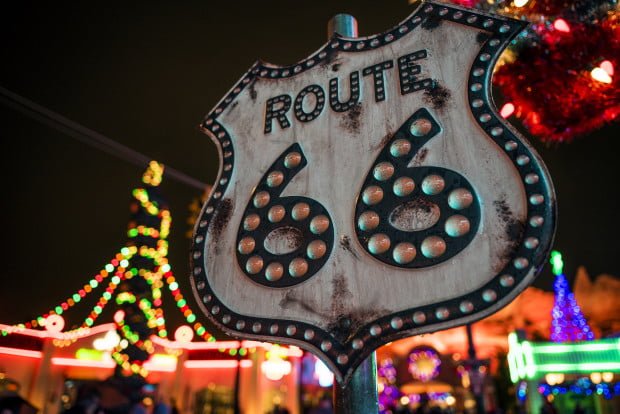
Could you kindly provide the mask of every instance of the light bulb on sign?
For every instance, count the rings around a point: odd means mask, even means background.
[[[524,6],[530,1],[528,0],[514,0],[514,6],[519,8]]]

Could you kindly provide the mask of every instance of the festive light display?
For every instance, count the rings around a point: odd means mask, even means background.
[[[388,358],[381,361],[377,369],[378,400],[379,406],[379,414],[387,414],[392,412],[395,407],[395,403],[402,397],[402,395],[398,387],[395,385],[397,372],[392,360]]]
[[[275,346],[266,352],[266,360],[261,365],[261,370],[268,379],[275,381],[282,379],[286,375],[290,374],[292,367],[291,363],[285,359],[287,355],[287,351],[279,346]]]
[[[593,372],[620,373],[620,338],[602,339],[584,342],[566,343],[534,343],[527,341],[520,341],[515,334],[511,333],[508,338],[509,344],[508,360],[511,379],[516,384],[519,380],[544,378],[545,374],[584,374],[588,375]]]
[[[554,250],[551,254],[550,263],[554,266],[552,270],[555,276],[554,287],[554,306],[552,311],[551,340],[554,342],[564,342],[594,340],[594,335],[578,305],[570,288],[567,280],[563,273],[563,261],[560,253]]]
[[[545,396],[563,394],[570,392],[579,395],[589,396],[594,394],[603,396],[606,399],[610,399],[616,396],[620,395],[620,382],[612,383],[594,383],[587,378],[581,378],[578,380],[560,384],[540,384],[538,387],[538,392]]]
[[[429,347],[419,347],[410,352],[408,368],[414,379],[424,382],[426,382],[436,377],[439,373],[441,362],[439,355],[435,350]]]
[[[492,80],[504,102],[512,104],[515,110],[504,118],[513,115],[534,135],[546,142],[568,142],[577,137],[586,135],[606,124],[617,120],[620,110],[620,88],[613,69],[620,64],[620,13],[614,0],[574,1],[548,0],[451,0],[452,3],[480,9],[531,22],[531,26],[518,37],[500,59]]]
[[[100,272],[64,301],[39,317],[25,323],[17,325],[10,330],[2,330],[3,335],[22,329],[45,327],[49,332],[62,333],[61,339],[54,339],[54,346],[67,346],[87,333],[111,300],[119,309],[113,317],[122,339],[117,342],[112,357],[126,373],[137,374],[144,376],[148,373],[143,364],[149,357],[154,349],[149,335],[155,331],[160,338],[168,337],[162,305],[162,288],[165,283],[176,305],[197,335],[207,342],[216,340],[201,324],[181,293],[167,258],[168,244],[166,240],[170,231],[171,215],[158,191],[164,169],[163,165],[152,160],[142,178],[144,186],[133,190],[132,194],[134,198],[130,208],[132,214],[127,233],[129,241]],[[61,315],[78,304],[88,295],[104,285],[107,280],[107,286],[79,328],[64,332],[64,320]],[[186,331],[183,337],[192,339]],[[242,354],[247,354],[247,349],[241,349]]]

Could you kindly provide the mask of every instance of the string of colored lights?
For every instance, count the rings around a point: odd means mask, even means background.
[[[30,329],[45,326],[45,320],[51,315],[61,315],[69,309],[77,304],[90,293],[95,289],[99,287],[101,283],[111,275],[117,275],[118,271],[117,267],[124,261],[130,259],[135,254],[135,250],[124,246],[111,262],[106,265],[102,270],[79,289],[58,305],[39,316],[31,320],[24,323],[16,324],[17,327]],[[116,285],[120,282],[120,278],[117,280],[113,278],[112,282]],[[102,312],[97,312],[94,307],[93,310],[97,316]],[[89,326],[85,319],[83,326]],[[105,299],[110,299],[111,296]]]
[[[104,286],[103,282],[109,278],[109,283],[79,328],[62,332],[70,340],[54,340],[55,346],[65,346],[75,341],[80,335],[80,331],[86,331],[93,326],[116,293],[115,303],[118,307],[125,301],[137,301],[140,309],[144,314],[149,327],[157,330],[157,337],[168,338],[163,308],[162,288],[165,283],[177,307],[196,334],[206,341],[212,342],[216,340],[198,320],[196,315],[181,292],[167,258],[168,246],[166,239],[170,233],[171,217],[169,210],[160,205],[149,196],[148,186],[158,186],[161,182],[163,166],[153,161],[141,179],[148,188],[136,188],[132,192],[136,205],[132,209],[140,208],[149,215],[157,217],[160,225],[156,228],[134,221],[130,221],[127,233],[128,245],[120,250],[108,264],[86,284],[54,308],[32,320],[15,326],[23,328],[45,327],[45,321],[52,315],[61,315],[78,304],[91,293]],[[122,282],[131,280],[135,276],[143,278],[151,288],[152,300],[138,299],[129,292],[117,292],[119,286]],[[119,347],[114,353],[114,360],[125,370],[141,375],[147,371],[139,364],[132,363]],[[135,340],[134,333],[119,325],[119,332],[127,342],[138,346],[146,351],[150,348],[144,340]],[[238,353],[243,356],[249,351],[242,347],[238,349],[220,349],[220,352],[227,352],[234,356]],[[150,269],[132,265],[136,258],[141,264],[146,260],[153,265]]]

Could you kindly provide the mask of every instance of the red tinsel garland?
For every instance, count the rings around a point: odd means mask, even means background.
[[[600,24],[595,25],[580,23],[572,23],[568,32],[540,26],[537,31],[541,39],[540,43],[523,48],[514,62],[500,66],[493,78],[494,84],[499,87],[507,102],[512,102],[515,107],[515,114],[533,134],[548,142],[566,142],[575,137],[586,134],[616,119],[620,113],[620,90],[618,86],[618,73],[611,77],[611,84],[595,80],[590,71],[606,60],[610,61],[614,68],[619,68],[620,52],[620,33],[619,16],[617,12],[612,14]]]

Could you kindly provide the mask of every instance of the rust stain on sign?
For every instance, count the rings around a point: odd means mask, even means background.
[[[350,237],[347,235],[343,235],[340,239],[340,244],[341,248],[349,252],[357,259],[359,259],[359,257],[356,252],[352,249]]]
[[[280,300],[279,305],[282,309],[288,309],[298,307],[303,310],[319,316],[323,318],[329,317],[317,311],[318,307],[314,303],[305,301],[299,298],[295,295],[295,291],[292,289],[287,291],[284,297]]]
[[[248,89],[250,93],[250,98],[251,96],[252,101],[256,101],[257,95],[256,88],[255,90],[255,85],[256,79],[255,79],[249,84]]]
[[[431,105],[433,109],[439,110],[443,109],[451,98],[451,94],[449,90],[443,86],[436,82],[435,82],[434,86],[424,92],[424,100],[427,104]]]
[[[380,148],[382,148],[386,146],[388,142],[392,139],[393,135],[392,133],[389,133],[385,135],[378,144],[372,147],[371,150],[374,151]]]
[[[222,230],[225,228],[229,221],[233,210],[233,204],[231,199],[227,198],[223,199],[218,207],[217,213],[211,223],[210,229],[210,233],[215,241],[217,240],[221,234]]]
[[[434,15],[430,15],[422,22],[421,27],[424,29],[431,31],[438,27],[439,27],[442,22],[442,19],[438,16]]]
[[[501,219],[505,226],[505,232],[503,236],[500,240],[504,241],[506,246],[501,255],[499,255],[497,263],[492,267],[496,271],[500,271],[512,257],[515,249],[519,244],[522,238],[525,226],[523,222],[517,219],[509,207],[505,199],[503,197],[493,202],[497,216]]]
[[[428,149],[426,148],[421,148],[415,155],[412,160],[410,164],[415,167],[422,165],[428,154]]]
[[[360,118],[362,114],[362,106],[359,102],[350,108],[344,115],[340,123],[340,126],[347,131],[355,135],[359,133],[360,123]]]

